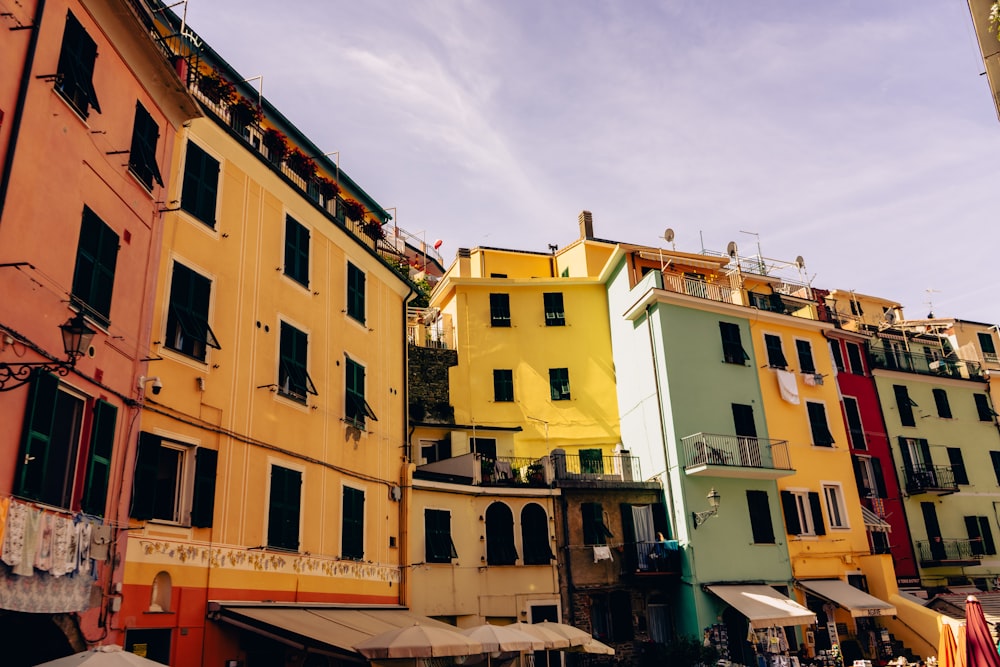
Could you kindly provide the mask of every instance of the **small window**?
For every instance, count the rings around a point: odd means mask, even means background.
[[[513,382],[513,371],[509,369],[493,369],[494,399],[495,402],[512,402],[514,399]]]
[[[307,288],[309,282],[310,235],[308,229],[290,216],[286,216],[284,258],[284,274]]]
[[[430,563],[450,563],[453,559],[458,557],[451,534],[451,512],[444,510],[424,509],[425,537],[425,562]]]
[[[348,357],[345,366],[346,373],[345,402],[345,421],[350,424],[360,429],[365,430],[367,420],[379,421],[365,397],[365,367]]]
[[[977,335],[983,355],[983,360],[988,363],[998,363],[998,358],[994,341],[992,334],[985,332],[978,332]]]
[[[799,371],[802,373],[812,374],[816,373],[815,363],[814,363],[811,345],[810,341],[799,339],[795,341],[799,366]]]
[[[854,397],[844,396],[843,403],[850,441],[852,448],[863,450],[867,449],[867,445],[858,402]]]
[[[997,553],[988,517],[984,516],[965,516],[964,518],[970,542],[970,548],[971,554],[980,556],[987,555],[994,555]]]
[[[471,451],[478,454],[483,458],[493,461],[497,460],[497,443],[495,438],[488,438],[474,437],[470,439]]]
[[[341,558],[360,560],[364,558],[364,512],[365,496],[364,491],[347,486],[343,487],[343,508]]]
[[[110,313],[119,245],[119,236],[94,213],[90,208],[85,206],[79,235],[73,281],[72,299],[75,303],[86,309],[86,313],[96,319],[105,327],[110,323]]]
[[[550,525],[545,509],[537,503],[529,503],[521,510],[521,533],[525,565],[549,565],[555,557],[551,549],[550,538]]]
[[[422,464],[431,463],[451,458],[451,443],[449,439],[441,440],[428,440],[423,439],[419,440]]]
[[[308,337],[306,333],[285,322],[281,322],[278,379],[278,394],[305,404],[308,394],[318,395],[307,369],[308,353]]]
[[[831,528],[848,528],[848,525],[842,487],[838,484],[823,484],[823,490],[829,522]]]
[[[171,612],[172,582],[170,574],[165,571],[160,571],[154,578],[151,588],[150,603],[148,611],[154,613]]]
[[[986,394],[974,394],[975,401],[978,415],[980,421],[992,421],[998,414],[990,407],[989,400]]]
[[[148,432],[140,432],[136,463],[131,516],[136,519],[168,521],[196,527],[212,527],[217,465],[217,451],[169,440]],[[194,465],[192,489],[189,470]]]
[[[97,53],[97,45],[72,13],[68,12],[59,56],[55,89],[78,111],[83,118],[88,118],[91,106],[96,112],[101,113],[93,82],[93,78]]]
[[[861,348],[857,343],[847,342],[846,347],[850,369],[850,373],[858,375],[865,375],[865,370],[861,349]]]
[[[775,544],[775,538],[767,491],[753,490],[747,490],[746,495],[753,540],[754,544]]]
[[[938,416],[942,418],[952,419],[952,415],[946,389],[941,388],[933,388],[933,394]]]
[[[267,547],[295,551],[299,550],[301,498],[302,494],[302,472],[272,464],[270,478],[267,536]]]
[[[828,447],[834,445],[834,439],[829,429],[825,407],[823,403],[809,401],[806,403],[809,421],[814,445]]]
[[[953,476],[956,484],[964,485],[968,485],[969,481],[961,448],[956,447],[947,447],[947,452]]]
[[[568,370],[567,368],[555,368],[549,369],[550,391],[550,396],[552,401],[565,400],[571,400]]]
[[[787,361],[783,353],[782,342],[780,336],[771,334],[764,334],[765,345],[768,361],[768,366],[783,369],[787,367]]]
[[[487,551],[487,564],[492,566],[497,565],[515,565],[518,557],[514,541],[514,528],[513,513],[507,505],[501,502],[494,502],[488,508],[485,515]]]
[[[846,369],[843,354],[841,348],[841,344],[839,340],[830,340],[829,344],[835,368],[840,372],[844,372]]]
[[[825,535],[825,530],[822,515],[822,509],[819,494],[815,492],[799,491],[782,491],[781,494],[783,511],[788,534],[797,535]]]
[[[745,365],[750,358],[743,348],[741,338],[741,334],[739,325],[727,322],[719,322],[723,352],[723,357],[725,362],[734,364]]]
[[[490,312],[491,326],[496,327],[511,327],[511,317],[509,295],[505,293],[490,293]]]
[[[188,142],[185,161],[181,201],[181,208],[197,219],[214,229],[216,224],[216,214],[219,172],[220,163],[194,143]]]
[[[913,407],[917,407],[917,404],[909,398],[907,387],[902,385],[893,385],[894,394],[901,425],[911,427],[915,426]]]
[[[614,536],[607,525],[601,503],[581,503],[583,539],[585,545],[606,545],[607,539]]]
[[[179,263],[175,263],[172,274],[165,342],[166,347],[201,361],[205,361],[207,348],[221,349],[208,321],[209,306],[211,290],[211,281]]]
[[[851,311],[854,315],[858,316],[862,316],[864,312],[861,303],[856,300],[852,298],[849,302]]]
[[[545,322],[546,326],[565,326],[565,316],[563,302],[563,293],[544,293],[543,295],[545,318]]]
[[[365,323],[365,293],[366,277],[363,271],[352,263],[348,262],[347,273],[348,290],[347,295],[347,314],[358,322]]]
[[[153,118],[141,103],[137,102],[136,107],[132,138],[129,154],[129,169],[144,186],[147,190],[151,190],[154,181],[162,187],[163,183],[156,157],[156,152],[159,135],[159,127]]]
[[[865,456],[854,456],[853,461],[857,486],[860,497],[868,499],[875,498],[887,498],[887,492],[882,471],[881,461],[877,457]]]

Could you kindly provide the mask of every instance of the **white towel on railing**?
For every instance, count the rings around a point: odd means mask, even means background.
[[[776,372],[780,393],[783,400],[792,404],[800,404],[797,383],[797,378],[793,372],[777,368]]]
[[[594,556],[594,562],[597,563],[603,560],[614,560],[609,546],[604,545],[602,546],[593,546]]]

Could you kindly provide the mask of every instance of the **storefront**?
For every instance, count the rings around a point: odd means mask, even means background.
[[[705,640],[719,650],[721,657],[735,665],[758,665],[772,667],[785,667],[798,664],[795,654],[797,647],[797,637],[794,626],[814,625],[817,621],[814,613],[769,585],[744,584],[740,585],[708,585],[707,590],[726,603],[728,607],[721,615],[722,622],[705,629]]]
[[[877,619],[882,616],[894,616],[897,612],[895,607],[840,579],[800,580],[797,585],[805,594],[806,606],[817,615],[817,624],[807,635],[807,648],[810,656],[822,656],[835,649],[844,656],[844,662],[849,665],[856,659],[874,659],[882,657],[882,634]]]

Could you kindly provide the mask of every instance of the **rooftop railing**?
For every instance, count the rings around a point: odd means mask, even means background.
[[[877,345],[871,348],[871,359],[874,366],[881,369],[901,371],[920,374],[982,381],[986,380],[981,364],[977,361],[960,359],[956,357],[943,357]]]

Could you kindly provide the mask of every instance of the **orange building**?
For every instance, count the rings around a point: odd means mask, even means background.
[[[0,198],[0,451],[0,526],[5,527],[0,561],[0,633],[5,665],[33,664],[99,643],[122,643],[118,613],[133,455],[126,444],[135,440],[137,383],[144,373],[152,313],[150,298],[159,256],[161,210],[177,128],[200,113],[149,31],[150,17],[128,0],[27,0],[3,5],[0,24]]]

